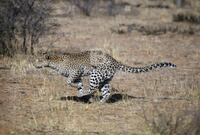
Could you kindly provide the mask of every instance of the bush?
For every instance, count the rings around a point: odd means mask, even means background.
[[[47,0],[1,0],[0,3],[0,49],[0,54],[5,55],[13,56],[16,52],[20,50],[22,52],[26,54],[29,53],[34,54],[34,47],[38,42],[41,35],[45,33],[47,29],[47,27],[46,22],[50,14],[51,10],[50,2]]]
[[[191,11],[187,11],[183,12],[185,11],[181,11],[175,14],[173,14],[173,21],[178,22],[187,22],[196,24],[200,24],[200,14],[197,12]]]
[[[89,16],[91,16],[91,13],[93,8],[95,4],[95,0],[70,0],[71,4],[76,6],[78,9],[82,11],[83,14],[84,12],[84,15]]]

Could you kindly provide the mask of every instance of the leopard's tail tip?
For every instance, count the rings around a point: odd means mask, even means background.
[[[176,64],[170,63],[169,64],[171,68],[176,68],[178,66]]]

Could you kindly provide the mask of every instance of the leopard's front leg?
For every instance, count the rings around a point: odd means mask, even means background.
[[[82,84],[81,74],[79,72],[75,72],[70,74],[69,74],[67,82],[67,84],[71,86],[72,87],[76,87],[78,89],[77,96],[80,97],[84,96],[83,83]]]

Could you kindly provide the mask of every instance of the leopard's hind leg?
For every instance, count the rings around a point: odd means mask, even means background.
[[[100,70],[93,70],[93,71],[90,76],[90,82],[89,93],[92,93],[90,94],[94,93],[95,88],[99,88],[101,92],[102,96],[102,99],[99,101],[103,103],[105,102],[109,99],[110,95],[110,87],[109,83],[111,80],[114,74],[111,74],[110,72],[109,76],[106,76],[105,72],[104,72]]]

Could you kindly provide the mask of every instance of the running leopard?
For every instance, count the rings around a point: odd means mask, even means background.
[[[176,65],[169,62],[163,62],[150,65],[142,67],[134,67],[128,66],[116,60],[111,56],[108,54],[104,53],[101,51],[83,51],[85,52],[76,53],[54,54],[48,53],[44,54],[44,59],[42,59],[42,62],[35,65],[36,68],[48,67],[56,71],[60,74],[66,77],[68,77],[67,82],[70,86],[77,87],[78,91],[78,97],[80,97],[84,96],[83,88],[82,77],[86,76],[90,77],[88,94],[89,93],[93,93],[95,89],[96,88],[97,88],[101,91],[102,97],[103,98],[99,101],[101,102],[105,102],[109,99],[110,93],[110,86],[109,82],[110,82],[117,71],[122,71],[132,73],[139,73],[148,72],[159,68],[163,68],[167,67],[174,68],[176,67]]]

